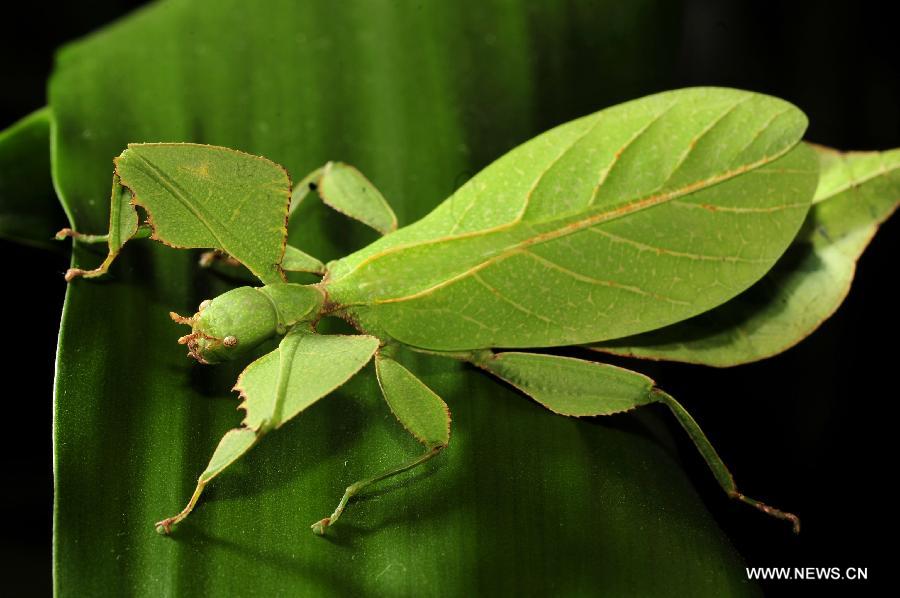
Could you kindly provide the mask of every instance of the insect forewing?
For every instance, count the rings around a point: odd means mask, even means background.
[[[813,205],[800,232],[789,249],[764,278],[743,293],[712,311],[662,329],[592,346],[597,350],[636,357],[680,361],[723,367],[759,360],[784,351],[814,332],[818,326],[834,313],[847,295],[855,273],[856,263],[879,227],[900,205],[900,149],[883,152],[862,152],[842,153],[816,146],[822,170]]]
[[[516,148],[478,174],[427,217],[330,266],[329,296],[361,323],[411,345],[441,350],[581,344],[652,330],[712,309],[747,288],[772,266],[796,234],[811,203],[819,168],[811,149],[798,144],[808,121],[792,104],[768,96],[730,89],[700,88],[664,93],[623,104],[557,127]]]

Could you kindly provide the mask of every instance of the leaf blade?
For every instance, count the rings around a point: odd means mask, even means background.
[[[49,108],[45,107],[26,116],[0,132],[0,237],[10,240],[47,249],[57,249],[52,240],[52,232],[59,229],[64,216],[54,196],[52,182],[49,176],[50,166],[50,130],[52,114]]]

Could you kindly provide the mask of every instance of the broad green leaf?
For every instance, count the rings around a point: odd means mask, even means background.
[[[242,425],[250,429],[277,428],[323,397],[341,386],[369,362],[378,347],[378,339],[368,336],[316,335],[298,326],[285,336],[278,349],[253,362],[240,377],[235,387],[241,394],[244,400],[241,406],[247,413]]]
[[[387,234],[397,229],[397,219],[389,204],[379,190],[358,170],[352,166],[339,162],[329,162],[322,170],[317,183],[317,189],[324,203],[336,210],[369,226],[382,234]]]
[[[266,159],[222,147],[183,143],[154,143],[150,144],[131,144],[116,160],[116,173],[133,194],[133,203],[146,211],[153,230],[153,238],[177,248],[210,248],[222,250],[243,264],[266,284],[281,282],[280,265],[284,252],[287,232],[285,227],[291,189],[289,177],[282,167]]]
[[[325,272],[325,265],[316,258],[288,244],[285,248],[285,253],[281,265],[283,270],[295,272],[305,272],[317,274],[321,274]]]
[[[447,445],[450,439],[450,414],[449,409],[444,401],[401,364],[389,357],[379,354],[375,361],[378,381],[385,399],[394,414],[404,427],[420,442],[429,447]]]
[[[814,153],[799,143],[807,118],[795,106],[768,96],[723,88],[694,88],[658,94],[609,108],[558,127],[514,149],[473,178],[426,218],[330,266],[328,285],[331,298],[365,326],[412,345],[441,350],[565,345],[598,341],[651,330],[709,310],[735,296],[763,276],[787,248],[807,213],[819,173]]]
[[[245,364],[199,366],[174,341],[182,332],[166,314],[193,311],[199,302],[228,289],[220,277],[197,268],[197,254],[137,241],[124,251],[109,280],[69,286],[61,331],[54,408],[54,583],[58,596],[262,595],[321,596],[524,594],[560,595],[753,594],[737,552],[707,511],[692,476],[686,475],[654,421],[623,416],[596,423],[555,416],[477,371],[446,359],[414,355],[403,362],[448,403],[454,414],[453,442],[431,465],[430,475],[413,475],[352,506],[329,540],[315,537],[307,527],[330,510],[347,485],[399,462],[422,447],[400,427],[385,405],[374,377],[365,371],[266,439],[212,483],[195,513],[167,539],[156,535],[151,525],[188,495],[222,437],[239,419],[232,387]],[[61,50],[48,95],[59,125],[53,148],[56,184],[78,230],[106,231],[112,159],[133,141],[185,140],[238,148],[283,164],[298,178],[336,157],[356,166],[377,182],[405,224],[426,215],[462,181],[504,151],[549,127],[650,87],[650,75],[666,66],[644,50],[647,35],[672,36],[661,23],[676,16],[670,3],[623,5],[469,1],[238,2],[234,0],[173,1],[148,7],[131,18]],[[366,244],[371,231],[314,202],[303,202],[290,230],[291,244],[324,260],[336,259]],[[96,264],[96,256],[76,245],[75,266]]]
[[[52,116],[48,107],[26,116],[0,133],[0,237],[30,245],[47,248],[53,248],[52,235],[64,223],[64,217],[54,196],[50,172],[50,125]]]
[[[883,152],[855,152],[845,154],[817,146],[822,172],[813,205],[800,232],[787,252],[764,278],[750,289],[717,309],[681,323],[641,335],[610,341],[591,347],[601,351],[643,358],[674,360],[723,367],[759,360],[785,351],[811,334],[838,309],[849,291],[855,272],[857,262],[882,222],[892,214],[900,203],[900,149]]]
[[[478,361],[477,365],[511,384],[555,413],[572,416],[608,415],[630,410],[654,401],[650,393],[653,387],[653,381],[645,376],[619,367],[560,356],[511,352],[500,352]]]

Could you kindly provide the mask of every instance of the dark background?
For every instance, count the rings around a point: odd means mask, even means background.
[[[891,575],[882,545],[892,540],[886,527],[893,522],[892,475],[897,393],[892,379],[898,330],[892,284],[898,271],[894,261],[900,241],[900,218],[886,223],[859,264],[857,280],[844,306],[811,338],[778,358],[725,371],[670,363],[652,366],[655,379],[690,410],[716,445],[745,493],[800,514],[805,528],[799,537],[790,536],[787,526],[726,500],[680,430],[672,430],[683,446],[687,470],[707,505],[750,566],[868,567],[870,583],[830,582],[777,582],[764,585],[770,595],[802,590],[856,592],[872,589]],[[756,1],[687,0],[666,26],[676,33],[663,40],[647,39],[648,51],[671,53],[674,68],[653,75],[653,85],[635,95],[691,85],[726,85],[770,93],[794,102],[810,116],[809,140],[843,149],[885,149],[900,146],[900,62],[893,20],[874,2],[768,4]],[[4,434],[0,435],[0,468],[6,474],[0,504],[4,516],[0,553],[5,587],[49,594],[52,493],[51,404],[55,340],[65,287],[62,276],[68,264],[67,247],[53,253],[0,241],[3,269]],[[0,30],[0,130],[45,103],[45,85],[55,48],[105,24],[142,3],[122,0],[59,5],[19,4],[15,17],[4,16]]]

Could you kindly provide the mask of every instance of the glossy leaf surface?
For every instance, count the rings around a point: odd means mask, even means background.
[[[0,132],[0,237],[26,244],[48,248],[53,247],[52,235],[64,223],[64,217],[54,196],[50,174],[50,110],[45,108],[23,118]]]
[[[223,434],[239,419],[237,396],[230,390],[245,364],[196,366],[174,342],[183,331],[166,316],[170,310],[186,313],[227,288],[222,279],[198,268],[196,254],[143,241],[129,243],[107,280],[73,282],[68,291],[60,342],[55,412],[55,583],[58,595],[458,595],[508,592],[550,594],[751,593],[741,562],[668,448],[629,416],[599,423],[557,417],[475,370],[444,359],[415,357],[403,363],[447,402],[455,415],[452,445],[423,470],[356,501],[327,540],[313,536],[308,526],[330,510],[347,484],[392,466],[422,449],[386,407],[370,369],[269,436],[210,485],[192,517],[164,539],[151,524],[182,504]],[[131,141],[183,140],[234,147],[279,162],[298,178],[334,158],[352,163],[377,183],[404,223],[422,217],[488,161],[552,125],[634,94],[633,74],[660,67],[656,62],[622,58],[623,47],[638,50],[643,42],[609,35],[614,24],[646,33],[641,10],[585,4],[484,3],[354,2],[172,2],[156,5],[61,52],[49,97],[59,121],[54,166],[57,184],[79,230],[105,230],[112,159]],[[291,243],[325,260],[341,257],[371,241],[375,233],[308,200],[298,207]],[[590,98],[573,91],[586,66],[561,48],[578,41],[615,60],[590,69],[607,75],[582,83],[593,91]],[[76,246],[76,265],[95,265],[98,256]],[[532,56],[559,56],[552,65],[530,61]]]
[[[819,172],[813,152],[798,143],[807,125],[805,116],[793,105],[770,96],[723,88],[695,88],[662,93],[618,105],[565,124],[519,146],[476,175],[428,217],[330,266],[330,295],[363,324],[408,344],[437,350],[555,346],[593,342],[651,330],[696,315],[730,299],[760,278],[782,254],[796,233],[810,205]]]
[[[821,163],[822,173],[812,208],[800,232],[786,253],[766,276],[749,290],[717,309],[673,326],[644,334],[595,345],[598,350],[635,357],[681,361],[724,367],[758,360],[780,353],[804,339],[837,310],[849,292],[858,260],[884,220],[892,214],[900,203],[900,151],[840,153],[826,148],[816,147]]]

